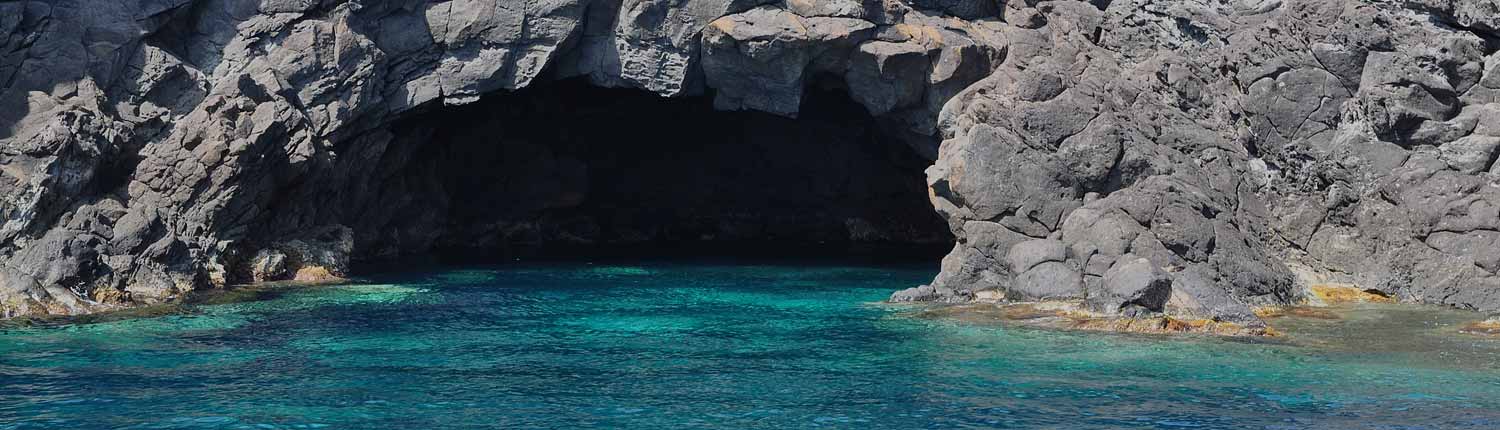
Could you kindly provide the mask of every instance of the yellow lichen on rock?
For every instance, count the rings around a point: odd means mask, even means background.
[[[1314,284],[1309,287],[1312,295],[1324,304],[1349,303],[1393,303],[1396,301],[1390,297],[1371,290],[1360,289],[1355,284],[1329,284]]]
[[[710,23],[709,27],[717,31],[722,34],[729,34],[733,31],[735,24],[732,19],[725,17],[716,20]]]
[[[8,319],[18,315],[25,315],[31,308],[27,300],[19,298],[0,298],[0,318]]]
[[[1163,317],[1161,323],[1161,329],[1170,332],[1189,332],[1201,330],[1213,323],[1212,321],[1200,319],[1185,320],[1169,317]]]
[[[128,296],[124,290],[113,288],[96,288],[90,292],[89,299],[95,302],[103,304],[122,304],[128,302]]]
[[[1264,319],[1277,318],[1285,316],[1287,315],[1286,308],[1281,306],[1261,306],[1253,309],[1253,313],[1258,317]]]
[[[293,278],[294,282],[321,283],[343,282],[345,279],[335,274],[325,267],[319,266],[303,266],[297,270]]]
[[[914,42],[929,47],[942,47],[944,44],[944,40],[940,31],[936,28],[930,26],[907,24],[903,23],[892,26],[896,31],[908,38],[908,41]]]

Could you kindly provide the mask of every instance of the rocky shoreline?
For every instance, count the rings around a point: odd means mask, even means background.
[[[497,249],[523,244],[779,237],[928,244],[927,213],[903,205],[924,191],[955,243],[930,284],[894,294],[891,300],[960,303],[988,300],[1077,302],[1087,312],[1126,318],[1158,314],[1254,329],[1266,326],[1257,309],[1301,303],[1325,284],[1346,284],[1378,297],[1494,313],[1500,305],[1500,3],[1495,0],[1019,0],[992,2],[913,0],[687,0],[408,1],[72,0],[0,4],[0,315],[78,314],[165,302],[188,292],[247,282],[345,277],[350,263],[469,246]],[[589,109],[547,103],[559,93],[535,90],[563,81],[648,94],[655,100],[705,97],[713,109],[671,110],[651,103],[616,104],[618,93],[579,93]],[[624,139],[607,118],[644,110],[652,133]],[[711,110],[760,112],[728,121],[745,127],[701,127]],[[840,94],[853,110],[819,103],[814,91]],[[545,123],[537,115],[582,115]]]
[[[968,322],[997,322],[1044,329],[1163,335],[1206,335],[1232,337],[1275,337],[1281,334],[1269,326],[1249,327],[1231,322],[1224,322],[1207,319],[1184,319],[1163,315],[1122,316],[1089,311],[1080,302],[1047,301],[1049,302],[973,303],[939,305],[917,312],[918,318],[947,319]]]
[[[1316,285],[1306,301],[1295,304],[1257,307],[1254,311],[1261,324],[1249,325],[1206,318],[1140,311],[1128,315],[1094,311],[1090,304],[1081,300],[1012,301],[996,295],[982,294],[970,301],[951,303],[917,303],[908,315],[923,319],[946,320],[977,324],[997,324],[1051,330],[1170,336],[1206,336],[1247,339],[1276,339],[1299,333],[1276,327],[1279,320],[1286,318],[1339,322],[1345,319],[1344,313],[1365,305],[1391,305],[1418,308],[1423,306],[1409,304],[1402,305],[1387,297],[1348,285]],[[356,281],[347,278],[322,276],[303,278],[299,275],[296,279],[247,283],[212,289],[197,290],[150,305],[100,308],[84,314],[43,313],[0,319],[0,329],[36,326],[87,324],[194,313],[194,306],[227,304],[260,301],[296,289],[349,284]],[[1473,322],[1449,328],[1452,335],[1500,338],[1500,317],[1484,318],[1482,314],[1475,314]],[[314,267],[296,272],[326,273],[322,267]],[[894,304],[912,306],[912,302]]]
[[[1084,301],[1055,301],[1021,302],[992,297],[981,297],[964,303],[930,304],[912,311],[916,318],[948,320],[979,324],[997,324],[1052,330],[1079,331],[1171,336],[1194,335],[1251,339],[1261,338],[1274,339],[1300,334],[1293,329],[1277,328],[1282,319],[1321,320],[1337,324],[1344,322],[1349,311],[1373,305],[1400,306],[1416,311],[1433,305],[1398,304],[1389,298],[1348,286],[1315,286],[1315,292],[1307,301],[1295,304],[1258,307],[1254,310],[1260,324],[1248,325],[1206,318],[1182,317],[1160,312],[1125,315],[1093,311]],[[1479,319],[1483,314],[1475,314],[1472,322],[1448,327],[1444,333],[1450,336],[1500,337],[1500,318]]]

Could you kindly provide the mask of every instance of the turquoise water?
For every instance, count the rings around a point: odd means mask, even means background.
[[[1272,343],[1197,337],[1153,337],[1050,331],[968,320],[920,318],[918,308],[878,304],[890,291],[930,280],[932,267],[895,267],[672,264],[531,264],[386,275],[355,285],[276,290],[257,301],[197,306],[182,314],[87,324],[0,330],[0,429],[148,429],[757,428],[1044,428],[1379,429],[1500,428],[1500,345],[1489,339],[1453,334],[1452,326],[1473,315],[1408,308],[1359,308],[1345,311],[1341,320],[1285,320],[1294,335]]]

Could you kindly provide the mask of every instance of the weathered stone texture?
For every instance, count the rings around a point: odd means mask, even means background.
[[[1011,262],[1030,259],[1031,248],[993,245],[1056,238],[1067,245],[1066,263],[1084,278],[1082,297],[1100,311],[1116,311],[1143,290],[1171,292],[1160,310],[1255,324],[1252,306],[1297,301],[1308,283],[1352,282],[1408,300],[1490,310],[1500,306],[1492,250],[1496,243],[1495,164],[1497,144],[1492,135],[1496,38],[1491,2],[1217,1],[1164,2],[1143,0],[1107,2],[1102,10],[1083,2],[1043,1],[1005,2],[1009,56],[995,73],[961,93],[941,112],[942,156],[928,172],[935,207],[949,219],[959,241],[933,285],[965,296],[996,288],[1031,299],[1053,298],[1014,287],[1034,282]]]
[[[892,300],[964,301],[991,290],[1013,299],[1072,298],[1112,311],[1161,311],[1256,324],[1251,306],[1296,301],[1308,282],[1349,282],[1407,300],[1500,311],[1500,192],[1496,192],[1500,140],[1500,4],[1492,0],[1359,1],[1355,0],[1013,0],[1007,1],[805,0],[390,0],[55,0],[0,3],[0,314],[79,313],[168,299],[184,291],[238,280],[284,278],[307,266],[341,275],[351,254],[373,253],[360,240],[395,215],[299,205],[320,198],[307,184],[347,182],[374,201],[398,201],[423,186],[380,175],[414,160],[413,131],[391,128],[410,115],[564,78],[582,78],[596,86],[636,88],[668,97],[712,93],[717,108],[797,116],[809,86],[843,87],[852,99],[936,162],[927,172],[932,202],[958,239],[933,284],[897,294]],[[435,240],[431,231],[397,231],[410,247]]]
[[[912,136],[935,135],[932,119],[948,96],[985,75],[1003,58],[1003,44],[988,43],[994,29],[895,2],[783,2],[756,0],[536,0],[532,1],[140,0],[108,1],[0,1],[0,271],[5,279],[0,309],[5,314],[72,314],[168,299],[188,290],[227,283],[288,278],[309,266],[333,276],[344,275],[350,255],[392,255],[365,240],[378,234],[407,239],[396,247],[424,250],[438,237],[424,222],[397,222],[411,214],[378,209],[411,206],[412,194],[427,191],[417,178],[390,178],[384,175],[418,159],[422,130],[395,130],[393,124],[415,112],[474,102],[483,95],[529,87],[542,80],[581,77],[598,86],[639,88],[665,97],[716,92],[722,109],[754,109],[794,117],[813,75],[826,75],[843,87],[847,76],[887,76],[879,94],[858,99],[880,105],[882,121]],[[352,188],[344,193],[365,195],[346,208],[323,191],[332,183]],[[876,42],[900,45],[912,62],[890,59],[898,54],[865,47]],[[935,147],[914,138],[911,144],[935,157]],[[865,237],[882,233],[867,227],[850,229]]]

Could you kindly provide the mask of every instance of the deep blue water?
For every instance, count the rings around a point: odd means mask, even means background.
[[[933,268],[697,264],[669,265],[520,264],[380,276],[362,284],[280,290],[264,300],[196,307],[186,314],[54,327],[11,328],[0,332],[0,429],[129,429],[784,428],[1030,428],[1381,429],[1500,428],[1500,343],[1454,333],[1453,326],[1474,315],[1439,310],[1386,307],[1345,309],[1343,320],[1286,320],[1283,328],[1293,335],[1273,343],[1194,337],[1150,337],[1028,329],[1007,324],[916,317],[919,308],[878,304],[893,290],[929,281]]]

